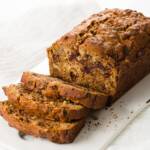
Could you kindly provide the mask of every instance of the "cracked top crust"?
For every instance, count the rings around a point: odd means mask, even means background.
[[[150,18],[146,17],[142,14],[132,10],[126,9],[127,10],[113,9],[107,9],[97,14],[92,15],[90,18],[84,21],[79,25],[75,27],[72,31],[66,34],[59,40],[55,43],[52,45],[53,49],[64,48],[69,48],[74,49],[76,54],[72,54],[69,58],[74,59],[74,57],[78,57],[78,53],[82,53],[83,49],[90,53],[91,53],[96,56],[97,55],[106,58],[112,62],[116,65],[121,61],[126,59],[126,58],[131,61],[133,61],[144,52],[140,51],[148,44],[150,37],[149,39],[150,31]]]

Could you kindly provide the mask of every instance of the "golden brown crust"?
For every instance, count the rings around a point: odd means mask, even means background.
[[[45,98],[39,94],[37,93],[26,90],[23,85],[19,84],[17,85],[12,85],[3,88],[4,91],[9,100],[10,101],[15,105],[19,106],[27,112],[38,116],[42,116],[42,117],[47,119],[60,121],[63,122],[75,120],[80,120],[78,119],[84,118],[88,115],[89,111],[90,110],[80,105],[74,104],[64,100],[60,100],[56,98]]]
[[[42,93],[42,95],[44,95],[50,97],[54,97],[58,98],[61,97],[70,100],[75,103],[80,104],[88,108],[97,109],[104,107],[107,101],[107,97],[106,95],[99,92],[94,91],[90,91],[89,89],[79,86],[75,85],[73,85],[70,83],[65,82],[59,79],[48,76],[35,73],[28,72],[24,72],[22,76],[22,77],[21,81],[28,90],[31,90]]]
[[[84,125],[84,120],[76,121],[78,122],[68,123],[62,123],[51,121],[42,120],[41,118],[37,118],[33,116],[29,116],[26,114],[21,110],[15,109],[13,105],[9,104],[7,103],[9,102],[0,102],[0,113],[3,118],[8,121],[9,125],[26,134],[32,135],[36,137],[48,138],[50,141],[62,144],[65,143],[69,143],[73,142],[73,141],[81,129]]]
[[[150,18],[146,17],[142,14],[138,12],[128,9],[124,10],[116,9],[106,9],[106,10],[92,16],[88,19],[84,21],[70,32],[66,34],[61,38],[57,41],[47,50],[49,59],[49,64],[51,75],[73,83],[85,86],[91,89],[95,89],[99,91],[107,94],[113,97],[118,97],[121,95],[137,82],[148,73],[150,72],[150,67],[148,59],[150,59],[149,50],[150,52]],[[136,78],[134,74],[134,73],[136,73]],[[141,60],[142,66],[140,63]]]
[[[115,100],[121,96],[133,86],[140,80],[147,75],[150,71],[150,44],[149,47],[147,51],[144,56],[143,56],[137,61],[133,63],[127,63],[126,65],[122,65],[122,67],[119,72],[118,79],[118,83],[116,91],[117,91],[115,95],[113,97],[114,101]]]

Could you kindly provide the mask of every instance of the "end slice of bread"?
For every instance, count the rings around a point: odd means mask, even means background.
[[[24,134],[31,135],[37,137],[47,138],[48,139],[53,142],[60,143],[69,143],[73,142],[73,141],[81,129],[84,125],[84,120],[77,121],[69,123],[62,123],[55,121],[46,120],[42,118],[32,115],[30,115],[24,112],[25,111],[13,105],[8,101],[5,102],[0,102],[0,113],[3,118],[8,121],[9,125],[24,133]]]

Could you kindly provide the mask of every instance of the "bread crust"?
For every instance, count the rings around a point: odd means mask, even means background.
[[[60,97],[67,99],[75,103],[80,104],[88,108],[94,109],[98,109],[103,108],[106,104],[108,96],[102,93],[94,91],[90,91],[89,89],[79,86],[75,85],[73,85],[70,83],[68,83],[59,79],[48,76],[30,72],[24,72],[22,76],[21,81],[28,90],[39,92],[46,96],[51,97],[59,98]]]
[[[9,104],[8,106],[7,102],[0,102],[0,113],[3,118],[8,121],[9,125],[26,134],[31,135],[37,137],[46,138],[53,142],[60,143],[60,144],[69,143],[73,142],[73,141],[77,135],[84,125],[85,120],[81,120],[73,123],[63,123],[51,121],[45,121],[47,120],[42,121],[39,119],[35,119],[32,115],[32,117],[26,115],[20,114],[18,110],[16,110],[12,111],[13,106]]]
[[[78,120],[86,117],[88,114],[90,110],[80,105],[74,104],[66,100],[66,101],[55,98],[45,98],[39,94],[26,90],[23,85],[19,84],[17,85],[11,85],[7,87],[3,87],[4,93],[13,104],[18,106],[23,109],[25,110],[23,111],[39,116],[41,116],[46,119],[52,120],[56,120],[62,122],[68,122],[74,120]]]

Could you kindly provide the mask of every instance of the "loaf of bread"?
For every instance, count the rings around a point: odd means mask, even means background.
[[[67,122],[75,120],[78,120],[86,117],[90,110],[80,105],[72,103],[70,101],[62,99],[54,98],[49,98],[45,97],[38,93],[27,90],[26,90],[22,84],[18,84],[16,85],[11,85],[3,88],[4,91],[10,102],[14,104],[13,105],[17,106],[25,111],[25,112],[36,115],[37,116],[50,120],[58,121],[63,122]]]
[[[33,135],[33,136],[45,138],[49,139],[51,141],[62,144],[63,143],[71,143],[75,138],[84,125],[85,121],[83,120],[73,122],[69,123],[61,123],[56,121],[46,120],[33,115],[26,114],[23,109],[17,108],[8,101],[5,102],[0,102],[0,113],[3,117],[3,118],[7,120],[10,126],[15,128],[24,133],[25,134]]]
[[[58,40],[49,48],[47,50],[49,61],[49,65],[51,76],[49,76],[28,72],[23,73],[20,84],[16,85],[12,85],[2,88],[9,100],[5,102],[0,102],[0,113],[8,122],[11,126],[27,134],[35,136],[47,138],[53,142],[62,143],[69,143],[73,141],[85,123],[85,119],[91,109],[99,109],[109,104],[118,98],[146,75],[150,72],[150,19],[139,12],[127,9],[126,10],[116,9],[107,9],[92,16],[77,26]]]
[[[92,91],[87,88],[85,88],[81,86],[74,85],[70,83],[65,82],[57,78],[55,78],[45,75],[43,75],[35,73],[28,72],[24,72],[22,76],[21,81],[28,90],[34,91],[40,93],[45,96],[55,98],[59,98],[61,97],[65,99],[69,100],[75,103],[80,104],[88,108],[97,109],[103,108],[105,106],[107,102],[108,96],[99,92],[95,91]]]
[[[49,60],[49,64],[51,76],[57,77],[75,84],[81,85],[86,87],[90,89],[93,89],[106,94],[114,99],[120,96],[131,87],[135,84],[146,75],[150,72],[150,18],[146,17],[142,14],[138,12],[128,9],[124,10],[116,9],[107,9],[99,13],[91,16],[91,17],[84,21],[79,25],[75,27],[72,31],[66,34],[54,43],[51,47],[47,49]]]

